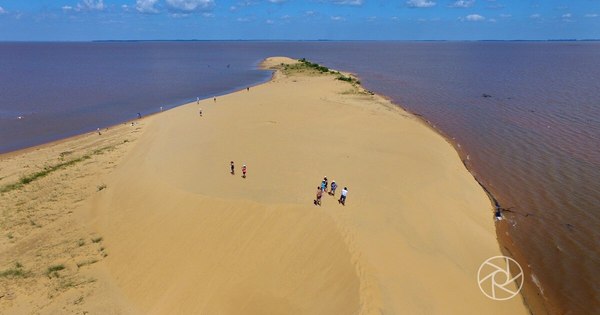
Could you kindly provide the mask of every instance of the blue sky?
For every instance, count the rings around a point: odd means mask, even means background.
[[[65,40],[69,41],[119,39],[297,39],[305,40],[324,39],[354,40],[358,39],[381,40],[389,39],[414,40],[541,39],[579,39],[600,38],[600,0],[398,0],[394,1],[372,0],[122,0],[0,0],[0,40],[35,41]]]

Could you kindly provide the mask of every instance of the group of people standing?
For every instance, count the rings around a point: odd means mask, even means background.
[[[338,186],[334,179],[332,182],[330,187],[331,189],[332,190],[328,191],[328,180],[326,175],[321,183],[321,184],[317,189],[316,199],[314,200],[314,204],[317,205],[321,206],[321,202],[323,193],[324,192],[328,193],[331,196],[335,196],[335,193]],[[347,187],[344,187],[338,200],[338,204],[339,203],[345,206],[346,199],[348,192],[348,191]]]
[[[230,171],[231,175],[235,175],[235,165],[234,161],[231,161],[230,164]],[[244,164],[243,163],[242,170],[242,174],[243,172],[242,178],[246,178],[247,168],[248,167]]]

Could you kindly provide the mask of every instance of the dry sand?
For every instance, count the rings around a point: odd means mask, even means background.
[[[250,314],[513,314],[527,313],[520,296],[505,302],[492,301],[481,293],[475,278],[481,261],[500,254],[495,234],[490,201],[466,169],[450,144],[412,115],[353,84],[307,70],[288,70],[277,71],[272,81],[250,89],[180,107],[143,120],[133,128],[126,124],[110,129],[101,136],[94,134],[0,157],[0,187],[16,182],[20,176],[37,172],[44,165],[54,165],[62,161],[89,154],[88,159],[66,166],[30,183],[1,195],[0,270],[21,270],[21,274],[0,277],[0,313],[31,313]],[[312,204],[316,189],[324,175],[340,184],[335,198],[325,194],[321,208]],[[286,58],[269,58],[263,66],[275,67],[296,62]],[[344,185],[350,189],[345,207],[336,201]],[[229,174],[229,160],[236,161],[236,175]],[[248,178],[241,178],[241,164],[248,164]],[[66,268],[50,274],[47,268],[58,265]]]

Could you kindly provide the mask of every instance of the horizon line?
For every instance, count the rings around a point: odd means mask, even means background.
[[[572,39],[566,38],[564,39],[470,39],[382,39],[111,39],[89,40],[0,40],[0,43],[73,43],[116,42],[581,42],[600,41],[600,39]]]

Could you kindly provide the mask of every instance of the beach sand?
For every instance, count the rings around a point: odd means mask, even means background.
[[[489,299],[478,289],[477,268],[489,257],[501,255],[496,239],[491,203],[448,142],[414,116],[357,85],[301,67],[281,67],[297,61],[280,57],[266,59],[264,68],[280,68],[270,82],[227,95],[188,104],[139,121],[135,127],[125,124],[110,128],[101,135],[91,134],[0,157],[0,188],[15,182],[23,175],[36,173],[45,166],[87,157],[1,195],[0,270],[13,270],[13,275],[0,277],[0,313],[21,313],[214,314],[527,314],[520,296],[502,302]],[[313,204],[317,188],[324,176],[340,185],[335,197],[324,194],[321,207]],[[349,191],[345,207],[336,201],[343,187]],[[229,174],[229,161],[235,161],[236,175]],[[248,178],[240,177],[243,163],[248,167]],[[48,267],[63,266],[63,270],[49,271]]]

